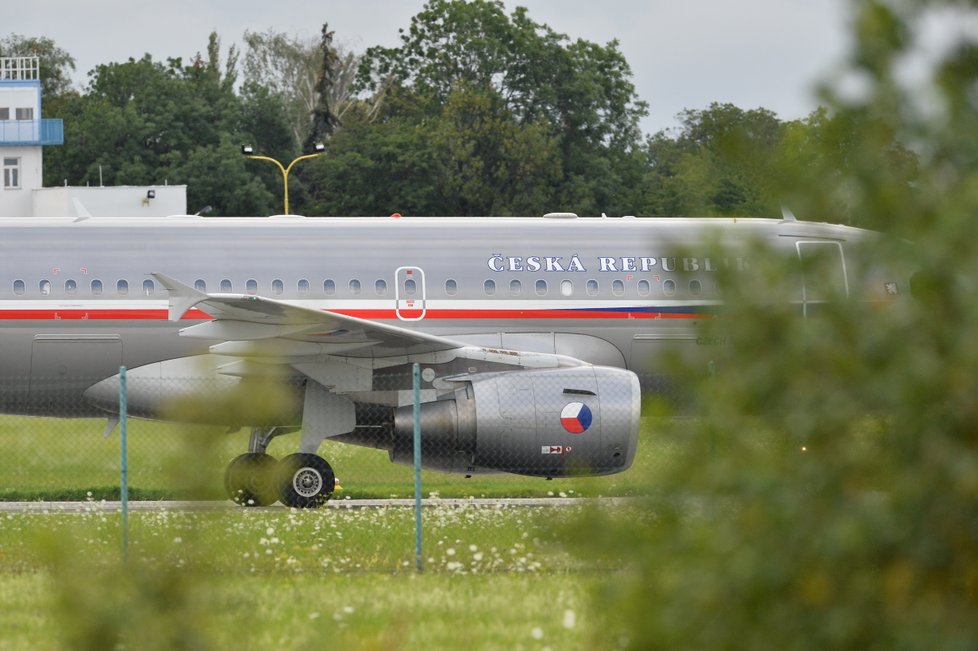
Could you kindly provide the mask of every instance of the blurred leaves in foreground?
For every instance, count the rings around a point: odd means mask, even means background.
[[[861,222],[889,235],[869,248],[863,264],[847,259],[852,294],[805,320],[788,303],[757,300],[763,269],[724,280],[729,310],[708,327],[721,329],[730,343],[716,355],[717,376],[702,386],[704,410],[696,437],[648,502],[626,519],[595,513],[585,522],[584,553],[625,558],[631,567],[609,580],[597,600],[608,621],[596,631],[600,639],[631,648],[696,649],[973,649],[978,647],[978,308],[974,279],[978,277],[978,42],[975,31],[959,27],[978,21],[974,2],[856,2],[853,13],[853,52],[845,75],[823,92],[834,114],[856,138],[845,152],[828,146],[823,161],[784,171],[785,193],[842,192]],[[914,298],[903,284],[899,300],[880,310],[860,303],[859,285],[875,281],[881,259],[905,273],[914,264],[920,271]],[[878,145],[895,137],[919,156],[913,180],[881,172],[891,151]],[[907,240],[915,245],[913,262],[900,249]],[[929,76],[905,74],[910,69],[929,69]]]

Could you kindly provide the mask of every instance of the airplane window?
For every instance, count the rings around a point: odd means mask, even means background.
[[[651,292],[651,286],[648,280],[643,279],[638,282],[637,289],[640,296],[649,296]]]
[[[518,279],[513,279],[510,284],[510,291],[512,295],[516,296],[521,294],[521,281]]]
[[[117,293],[124,296],[128,294],[128,282],[125,280],[119,280],[117,283]]]
[[[194,284],[195,289],[201,292],[206,293],[207,290],[206,283],[203,279],[197,279]]]
[[[702,285],[701,281],[694,279],[695,280],[690,280],[689,285],[690,294],[693,296],[700,296],[702,293]]]
[[[409,278],[405,280],[404,285],[405,295],[410,296],[414,296],[417,291],[417,285],[415,280]]]
[[[535,288],[537,295],[541,296],[546,295],[548,290],[547,283],[544,279],[540,279],[536,281]]]
[[[251,295],[256,295],[258,291],[258,282],[254,279],[248,279],[246,282],[246,292]]]
[[[146,279],[143,283],[143,296],[152,296],[155,292],[155,284],[151,279]]]
[[[597,280],[592,279],[587,281],[586,288],[587,294],[590,296],[597,296],[599,292],[599,286]]]
[[[571,296],[573,292],[573,285],[572,281],[566,279],[561,281],[560,286],[560,292],[562,296]]]
[[[495,283],[492,279],[489,279],[484,282],[484,290],[485,294],[490,296],[494,295],[496,290]]]
[[[26,286],[24,280],[15,280],[13,284],[13,290],[16,295],[24,295],[26,291]]]
[[[100,296],[103,291],[103,286],[102,281],[94,278],[91,282],[91,291],[92,295],[96,296]]]
[[[452,296],[456,295],[458,291],[458,287],[457,282],[453,279],[448,279],[445,284],[445,288],[446,294]]]
[[[65,281],[65,292],[69,295],[73,295],[77,293],[77,283],[74,279],[69,279]]]
[[[386,295],[387,291],[387,285],[386,281],[382,279],[378,279],[375,283],[375,290],[378,296],[382,296]]]
[[[233,291],[233,287],[232,282],[228,279],[221,279],[220,286],[221,292],[225,293],[229,293]]]
[[[624,284],[622,280],[618,279],[613,281],[612,286],[612,291],[615,296],[622,296],[624,293]]]
[[[674,296],[676,293],[676,284],[674,280],[669,279],[663,282],[663,293],[667,296]]]
[[[46,280],[41,280],[39,284],[39,289],[41,294],[46,296],[51,294],[51,285],[50,281]]]
[[[326,279],[323,284],[324,290],[325,295],[334,295],[336,290],[335,281],[331,279]]]
[[[309,281],[305,279],[299,279],[297,283],[297,287],[299,294],[304,295],[309,293]]]
[[[361,282],[357,279],[352,279],[349,284],[351,294],[355,295],[359,295],[361,292]]]
[[[274,295],[280,295],[284,293],[284,284],[282,280],[278,279],[274,279],[272,282],[272,290]]]

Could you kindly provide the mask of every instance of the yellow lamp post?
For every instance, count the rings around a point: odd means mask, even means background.
[[[242,145],[242,154],[247,158],[251,159],[268,161],[274,163],[282,173],[284,193],[284,215],[290,214],[289,207],[288,177],[294,165],[300,161],[320,156],[324,153],[325,147],[322,143],[315,143],[315,153],[300,156],[291,161],[288,166],[283,166],[283,164],[277,160],[270,157],[259,155],[255,155],[252,145]]]

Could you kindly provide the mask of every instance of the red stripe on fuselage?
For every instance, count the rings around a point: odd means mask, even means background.
[[[703,314],[691,313],[632,311],[608,311],[597,309],[555,309],[525,310],[503,309],[498,310],[484,309],[446,309],[427,311],[424,320],[505,319],[558,319],[563,320],[586,319],[679,319],[702,318]],[[50,309],[0,310],[0,320],[98,320],[131,321],[166,320],[169,312],[159,309]],[[338,309],[323,311],[370,320],[399,320],[396,311],[392,309]],[[183,315],[182,320],[210,320],[212,316],[193,308]]]
[[[167,310],[151,309],[77,309],[72,308],[54,310],[40,309],[18,310],[0,310],[0,320],[106,320],[123,321],[168,320],[168,314]],[[185,320],[211,320],[211,316],[197,309],[191,309],[181,318]]]

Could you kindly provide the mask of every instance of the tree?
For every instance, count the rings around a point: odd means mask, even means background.
[[[283,124],[281,103],[247,85],[240,97],[235,93],[237,54],[231,47],[225,63],[221,62],[219,37],[210,34],[206,57],[198,54],[187,67],[179,58],[157,63],[148,54],[139,60],[99,65],[92,72],[85,94],[66,98],[60,110],[66,126],[66,145],[50,150],[45,157],[49,178],[62,179],[73,184],[152,184],[166,182],[188,184],[188,201],[193,211],[209,204],[215,214],[266,214],[275,207],[274,196],[280,193],[281,182],[270,169],[248,175],[237,147],[244,142],[258,142],[274,152],[292,153],[296,146]]]
[[[772,301],[764,278],[788,279],[824,273],[817,265],[800,270],[797,255],[781,260],[752,259],[751,273],[724,277],[725,313],[704,326],[704,338],[722,334],[728,343],[699,360],[715,362],[716,374],[702,386],[704,413],[679,454],[651,488],[656,496],[613,522],[597,514],[581,527],[587,555],[610,554],[627,564],[595,597],[605,617],[595,627],[595,640],[623,639],[622,647],[640,649],[967,649],[978,641],[978,511],[974,508],[978,470],[978,308],[973,279],[978,276],[978,241],[973,234],[978,202],[978,110],[973,96],[978,77],[978,50],[970,33],[958,32],[911,83],[905,73],[906,60],[929,43],[933,23],[949,17],[965,25],[978,18],[973,5],[941,0],[910,2],[870,1],[852,4],[854,35],[847,71],[865,81],[864,92],[857,98],[826,90],[827,111],[806,125],[791,125],[789,139],[817,164],[790,166],[782,182],[813,190],[843,187],[850,211],[862,225],[884,230],[887,235],[868,242],[860,257],[847,247],[846,272],[852,297],[842,290],[816,313],[799,319],[796,303]],[[865,306],[863,292],[897,292],[893,300]],[[914,158],[893,144],[914,142]]]
[[[75,59],[66,51],[56,45],[52,39],[45,37],[26,37],[12,33],[6,37],[0,40],[0,57],[20,57],[35,56],[39,57],[41,89],[44,99],[50,100],[68,93],[72,90],[71,76],[75,69]]]
[[[541,214],[546,211],[551,187],[560,181],[559,151],[545,123],[517,124],[497,93],[461,86],[447,97],[442,118],[437,124],[432,135],[439,193],[443,200],[443,214],[472,215],[510,215]]]
[[[433,181],[437,177],[431,135],[419,125],[401,120],[372,122],[351,120],[327,142],[327,155],[308,162],[304,176],[310,188],[311,198],[305,213],[321,215],[385,215],[393,213],[420,215],[446,214],[440,206],[438,192]]]
[[[245,63],[245,81],[266,88],[272,93],[283,97],[295,141],[302,143],[308,133],[312,114],[317,102],[315,88],[321,60],[314,40],[303,40],[268,30],[263,33],[245,31],[244,38],[247,48]]]
[[[296,143],[304,143],[312,136],[314,129],[314,116],[326,106],[334,120],[340,120],[352,104],[352,81],[360,60],[354,54],[342,52],[332,41],[332,36],[324,23],[321,39],[304,39],[268,30],[262,33],[246,31],[244,37],[247,47],[245,62],[245,81],[256,86],[264,87],[272,94],[282,97]],[[321,123],[315,129],[323,130]]]
[[[322,58],[319,75],[315,87],[317,99],[315,107],[312,112],[310,129],[304,141],[303,151],[312,151],[316,144],[328,138],[339,124],[339,120],[332,107],[331,99],[335,84],[334,74],[339,68],[340,61],[333,46],[333,32],[328,30],[328,26],[324,23],[322,27],[320,48]]]
[[[638,160],[631,155],[639,136],[638,121],[647,107],[635,98],[629,67],[614,40],[603,47],[583,40],[574,41],[532,21],[524,8],[518,8],[508,17],[501,2],[489,1],[429,0],[415,17],[396,48],[372,47],[365,53],[357,79],[361,90],[378,92],[396,86],[410,88],[427,120],[445,120],[447,107],[453,106],[454,120],[474,122],[479,115],[460,116],[461,104],[450,104],[452,96],[477,93],[490,100],[494,111],[514,125],[513,136],[523,129],[545,130],[545,137],[535,139],[541,145],[556,145],[560,170],[555,184],[548,172],[535,182],[553,185],[545,209],[572,208],[581,212],[634,211],[633,196],[626,178],[632,179]],[[465,166],[486,166],[477,156],[487,154],[484,147],[466,154]],[[517,149],[500,141],[494,160],[503,160]],[[485,196],[504,189],[492,184],[477,191]],[[533,157],[541,161],[547,156],[539,151]],[[473,109],[484,110],[479,103],[469,103]],[[503,165],[513,170],[515,160]]]
[[[685,110],[679,115],[681,126],[675,138],[662,131],[646,141],[648,168],[645,181],[644,211],[656,215],[779,215],[781,201],[772,181],[781,153],[783,125],[772,112],[761,108],[746,111],[731,104],[712,103],[706,110]]]
[[[916,181],[919,171],[919,156],[900,141],[898,133],[887,125],[876,123],[860,111],[820,108],[803,120],[786,124],[778,160],[770,175],[773,186],[778,189],[784,203],[788,203],[800,214],[810,215],[818,219],[864,226],[880,226],[867,220],[867,215],[858,209],[858,185],[852,182],[871,168],[876,179],[887,178],[887,185],[911,187]],[[871,138],[873,147],[866,146]]]

